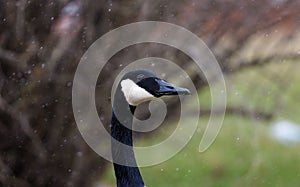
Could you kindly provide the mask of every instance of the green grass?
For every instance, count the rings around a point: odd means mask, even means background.
[[[276,118],[271,121],[261,121],[235,115],[226,115],[222,128],[216,140],[208,150],[203,153],[198,152],[199,145],[203,132],[196,132],[189,144],[179,153],[171,159],[161,164],[151,167],[141,168],[142,175],[148,187],[195,187],[201,186],[208,187],[280,187],[286,186],[293,187],[298,187],[300,179],[300,144],[297,144],[288,146],[279,144],[268,136],[269,125],[273,122],[279,119],[285,119],[300,123],[300,109],[299,105],[300,101],[300,77],[298,73],[300,69],[300,65],[292,63],[276,64],[244,71],[231,77],[227,77],[228,95],[228,106],[236,107],[245,105],[254,110],[260,110],[266,112],[274,113]],[[210,106],[208,90],[200,93],[201,108]],[[115,183],[112,166],[105,174],[101,181],[113,184]],[[145,140],[141,140],[140,144],[154,142],[161,134],[157,134]],[[205,128],[208,118],[202,116],[199,125],[201,129]]]

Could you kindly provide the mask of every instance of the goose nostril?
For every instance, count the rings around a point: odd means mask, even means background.
[[[165,86],[170,89],[174,89],[174,87],[170,86]]]

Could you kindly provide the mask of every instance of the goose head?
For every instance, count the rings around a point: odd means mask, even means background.
[[[124,76],[120,83],[121,89],[128,104],[132,106],[136,106],[144,102],[152,100],[153,98],[157,98],[166,95],[187,95],[191,93],[188,89],[175,86],[158,77],[154,72],[147,70],[134,70],[136,71],[131,71],[124,75]]]

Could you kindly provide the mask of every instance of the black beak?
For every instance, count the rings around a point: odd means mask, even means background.
[[[160,87],[158,91],[156,91],[156,95],[159,97],[165,95],[190,95],[191,93],[188,89],[179,87],[177,87],[163,80],[159,79],[156,80]]]

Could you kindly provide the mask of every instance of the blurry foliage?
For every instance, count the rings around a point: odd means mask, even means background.
[[[0,182],[4,186],[90,186],[104,171],[106,162],[100,159],[98,155],[93,152],[82,139],[74,121],[71,104],[71,92],[73,76],[81,56],[90,45],[99,37],[110,30],[122,25],[138,21],[153,20],[169,22],[185,27],[201,37],[215,54],[224,72],[230,74],[252,66],[258,66],[267,63],[285,60],[298,60],[300,53],[289,47],[294,42],[300,25],[299,1],[285,0],[236,1],[232,0],[221,1],[201,0],[170,1],[164,0],[152,1],[132,0],[114,1],[104,1],[78,0],[74,1],[60,0],[0,0],[0,131],[1,135],[0,144]],[[103,108],[110,105],[109,92],[114,77],[121,71],[120,60],[124,66],[133,60],[147,56],[157,56],[173,60],[182,67],[190,69],[191,60],[179,51],[164,46],[150,45],[134,46],[117,54],[105,68],[101,74],[101,79],[104,83],[99,85],[97,89],[97,100],[98,108],[104,122],[109,123],[111,108]],[[190,72],[188,72],[199,89],[205,87],[206,82]],[[272,38],[270,42],[266,43],[267,38]],[[253,38],[261,38],[254,42]]]

